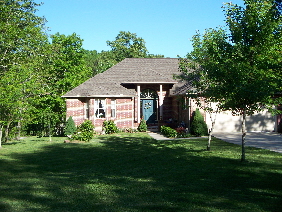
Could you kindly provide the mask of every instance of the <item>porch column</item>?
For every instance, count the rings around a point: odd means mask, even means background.
[[[140,123],[140,118],[141,114],[140,109],[140,85],[137,85],[137,123]]]
[[[162,120],[163,118],[163,93],[162,84],[160,84],[160,90],[159,103],[160,115],[159,119]]]

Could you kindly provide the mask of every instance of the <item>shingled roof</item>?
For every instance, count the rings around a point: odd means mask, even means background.
[[[180,75],[181,73],[178,68],[179,66],[179,62],[177,58],[127,58],[122,61],[104,72],[96,75],[67,93],[62,97],[113,97],[126,96],[131,97],[136,96],[136,91],[133,89],[129,89],[123,85],[130,84],[174,84],[171,94],[175,95],[183,93],[183,86],[186,93],[189,84],[178,81],[174,79],[173,75]],[[179,83],[179,86],[176,85]]]

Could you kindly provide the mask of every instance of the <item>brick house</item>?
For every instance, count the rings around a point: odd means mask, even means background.
[[[178,60],[177,58],[127,58],[104,72],[96,75],[67,93],[62,97],[66,98],[67,110],[67,117],[72,116],[77,126],[87,119],[92,121],[97,131],[102,130],[102,124],[104,120],[113,120],[116,124],[118,128],[135,128],[139,125],[141,118],[144,118],[149,126],[156,126],[160,123],[175,127],[183,123],[189,128],[192,112],[197,108],[192,99],[185,97],[185,93],[192,88],[190,84],[175,79],[173,75],[180,75]],[[250,123],[248,131],[275,131],[277,122],[268,112],[265,112],[248,117]],[[240,117],[235,117],[225,112],[219,115],[215,131],[240,131]],[[203,113],[209,127],[211,125],[209,115]]]
[[[113,120],[119,128],[136,128],[139,124],[142,117],[146,120],[149,125],[155,125],[160,121],[166,122],[173,125],[176,125],[183,121],[188,124],[190,116],[187,107],[183,107],[179,104],[186,98],[180,98],[178,94],[185,93],[189,86],[174,79],[173,74],[177,75],[181,74],[178,69],[178,59],[174,58],[127,58],[106,71],[95,76],[70,91],[63,96],[66,100],[67,108],[67,117],[72,116],[77,126],[86,119],[91,120],[97,130],[101,129],[102,124],[104,120]]]

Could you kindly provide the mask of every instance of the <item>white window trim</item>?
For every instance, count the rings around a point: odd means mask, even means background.
[[[106,103],[106,99],[98,98],[99,99],[95,99],[94,104],[95,118],[102,119],[107,117]],[[103,115],[103,113],[101,113],[97,115],[97,110],[104,110],[104,117],[99,117]],[[99,105],[100,103],[102,107],[99,107]]]
[[[90,119],[90,100],[89,99],[85,101],[87,102],[84,103],[84,118],[86,119]]]
[[[110,113],[111,118],[116,118],[116,100],[111,99],[111,109],[110,107],[111,111],[111,115]]]

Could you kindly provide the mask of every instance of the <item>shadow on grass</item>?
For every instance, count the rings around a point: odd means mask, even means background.
[[[281,203],[282,193],[281,172],[275,172],[277,164],[256,162],[241,164],[238,159],[230,159],[220,156],[220,150],[223,156],[230,146],[222,142],[215,143],[214,148],[220,148],[217,153],[205,151],[199,142],[207,142],[203,140],[186,142],[182,140],[170,141],[156,141],[150,138],[138,137],[112,137],[100,137],[98,142],[82,144],[51,144],[33,153],[25,154],[15,154],[11,156],[11,160],[0,160],[1,172],[1,194],[0,211],[7,211],[124,211],[278,211],[282,210]]]

